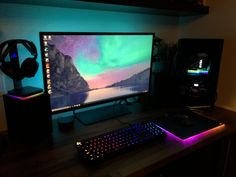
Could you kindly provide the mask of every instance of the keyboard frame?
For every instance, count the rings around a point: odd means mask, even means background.
[[[155,120],[145,120],[147,121],[138,122],[130,124],[120,128],[109,131],[93,136],[86,138],[79,139],[75,142],[75,146],[77,150],[80,157],[86,161],[93,162],[99,162],[105,159],[108,159],[115,155],[122,153],[127,152],[136,148],[140,146],[142,146],[151,142],[156,141],[164,140],[167,135],[165,131],[158,126]],[[111,147],[114,149],[111,151],[107,150],[107,151],[99,153],[95,150],[92,148],[96,148],[98,144],[97,145],[98,142],[103,140],[104,141],[103,137],[113,133],[114,135],[115,133],[119,136],[118,132],[128,130],[126,129],[130,129],[131,132],[134,129],[139,130],[137,129],[142,128],[148,132],[141,131],[139,135],[137,131],[136,132],[132,134],[139,139],[131,139],[135,137],[129,137],[134,143],[130,142],[131,144],[130,145],[126,144],[121,148],[116,147],[118,148]],[[145,129],[144,125],[149,126],[153,126],[153,131],[157,130],[161,133],[155,136],[155,132],[150,132],[147,126]],[[114,144],[118,142],[116,140],[113,145],[103,141],[103,145],[105,142],[107,146],[114,146]],[[148,139],[140,136],[145,136],[146,134],[150,138]],[[108,147],[103,146],[104,150]],[[95,139],[97,143],[93,142]],[[96,143],[91,145],[90,143]],[[96,147],[91,147],[91,146],[95,146]]]

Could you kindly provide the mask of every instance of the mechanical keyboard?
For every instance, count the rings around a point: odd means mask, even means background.
[[[128,126],[111,131],[92,137],[84,139],[77,140],[75,144],[80,156],[84,159],[90,161],[99,161],[107,157],[115,154],[122,151],[128,150],[151,141],[152,140],[161,140],[165,138],[166,134],[162,129],[158,127],[158,126],[154,120],[150,120],[144,122],[134,123]]]

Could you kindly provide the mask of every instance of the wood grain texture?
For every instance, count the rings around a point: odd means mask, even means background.
[[[76,139],[82,137],[89,137],[114,129],[119,128],[125,125],[125,122],[130,123],[144,119],[149,119],[158,118],[161,114],[158,109],[147,109],[119,118],[119,120],[115,119],[109,120],[89,126],[84,126],[75,121],[74,127],[75,128],[68,132],[62,132],[58,129],[56,121],[53,122],[53,133],[51,137],[48,137],[40,141],[24,142],[8,139],[5,137],[4,143],[0,144],[5,146],[1,149],[0,156],[0,176],[9,177],[68,177],[127,177],[142,177],[147,176],[151,173],[157,171],[174,161],[180,159],[197,150],[210,144],[227,137],[236,131],[236,113],[219,108],[217,108],[211,112],[197,111],[198,113],[221,121],[227,124],[224,131],[215,133],[196,142],[187,145],[182,143],[171,137],[167,137],[163,142],[153,142],[144,146],[139,147],[131,151],[120,154],[104,161],[98,164],[93,165],[85,163],[79,157],[76,149],[74,145]]]

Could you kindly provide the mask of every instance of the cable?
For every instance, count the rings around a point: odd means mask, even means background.
[[[75,119],[80,123],[85,126],[91,125],[92,124],[88,124],[82,121],[76,114],[74,109],[72,110],[74,119]]]

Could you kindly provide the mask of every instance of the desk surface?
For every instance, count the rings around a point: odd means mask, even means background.
[[[72,177],[80,176],[78,177],[121,177],[130,176],[138,177],[144,176],[153,171],[157,170],[174,160],[182,157],[221,138],[231,135],[236,131],[236,113],[219,108],[216,107],[214,110],[206,112],[200,110],[196,110],[197,113],[216,119],[226,124],[225,128],[216,132],[212,132],[193,141],[192,142],[184,143],[170,136],[169,136],[162,142],[154,142],[143,147],[138,148],[130,152],[121,154],[96,165],[86,165],[79,157],[77,151],[74,145],[76,138],[93,136],[104,132],[124,126],[125,121],[131,123],[143,119],[149,119],[158,118],[161,114],[160,109],[143,109],[132,114],[121,117],[119,119],[112,119],[99,123],[88,126],[83,126],[75,120],[74,129],[68,132],[59,132],[56,122],[53,122],[53,135],[45,140],[34,143],[23,143],[15,142],[6,138],[4,143],[0,144],[5,147],[1,148],[0,157],[0,176],[19,177],[34,177],[47,176],[56,177],[60,176],[65,177],[67,176]]]

